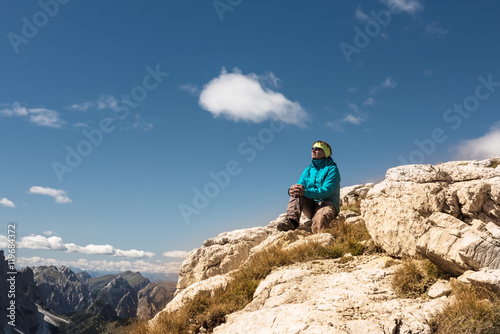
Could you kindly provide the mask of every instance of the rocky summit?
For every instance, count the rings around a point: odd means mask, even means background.
[[[407,165],[389,169],[384,180],[376,184],[371,183],[341,188],[341,203],[343,207],[339,215],[347,224],[364,224],[370,234],[372,243],[384,252],[337,259],[308,261],[275,269],[259,283],[252,300],[244,309],[228,315],[224,323],[214,328],[213,332],[219,334],[242,333],[431,333],[428,320],[452,300],[449,279],[440,279],[428,290],[426,298],[402,298],[397,296],[391,285],[395,273],[402,265],[401,257],[427,258],[440,270],[463,282],[482,284],[500,292],[500,173],[499,158],[476,161],[458,161],[432,165]],[[333,242],[332,234],[311,235],[309,220],[302,216],[299,228],[295,231],[279,232],[275,226],[285,218],[283,214],[266,226],[226,232],[204,242],[203,246],[190,252],[181,268],[176,294],[163,311],[150,321],[150,325],[155,325],[162,313],[177,310],[194,297],[227,285],[232,279],[231,273],[243,265],[258,252],[273,246],[291,248],[313,241],[326,246]]]

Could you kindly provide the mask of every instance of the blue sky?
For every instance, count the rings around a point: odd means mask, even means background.
[[[322,139],[331,145],[342,176],[342,186],[382,180],[388,168],[407,163],[435,163],[458,159],[481,159],[500,155],[500,85],[499,2],[396,0],[366,1],[159,1],[95,1],[42,0],[27,2],[11,1],[1,4],[0,37],[0,246],[7,247],[8,224],[16,223],[17,265],[66,264],[76,269],[108,271],[136,270],[153,273],[175,273],[186,252],[200,246],[204,240],[225,231],[265,225],[286,210],[288,188],[310,162],[311,143]]]

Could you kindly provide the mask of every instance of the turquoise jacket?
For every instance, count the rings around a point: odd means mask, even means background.
[[[329,156],[328,158],[312,160],[311,165],[306,168],[299,179],[298,184],[304,185],[305,191],[304,197],[314,199],[315,202],[327,201],[333,204],[339,213],[340,187],[340,174],[336,163]]]

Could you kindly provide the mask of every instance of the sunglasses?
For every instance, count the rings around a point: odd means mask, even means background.
[[[321,150],[322,152],[322,149],[318,147],[314,147],[313,146],[312,151],[317,151]]]

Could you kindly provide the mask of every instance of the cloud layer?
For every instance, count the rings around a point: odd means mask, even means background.
[[[143,260],[129,261],[116,261],[98,260],[90,261],[86,259],[79,259],[75,261],[63,261],[50,258],[33,257],[29,258],[23,257],[19,257],[17,263],[18,267],[48,265],[59,266],[64,265],[68,267],[75,268],[82,270],[108,272],[121,272],[129,270],[144,273],[174,274],[178,274],[181,262],[161,262],[151,263]]]
[[[45,188],[37,186],[34,186],[29,189],[29,193],[45,195],[55,198],[56,203],[62,204],[65,203],[71,203],[72,201],[63,190],[60,190],[47,187]]]
[[[202,108],[210,112],[216,117],[223,116],[235,121],[248,121],[258,123],[271,119],[283,121],[283,122],[296,125],[303,125],[308,118],[307,114],[298,102],[293,102],[287,99],[284,95],[262,86],[265,81],[276,87],[278,79],[271,73],[263,76],[259,76],[255,74],[244,75],[238,69],[234,69],[232,73],[227,73],[224,68],[219,77],[213,79],[204,86],[199,98],[199,103]]]
[[[41,235],[29,235],[21,238],[17,243],[17,247],[21,248],[36,249],[41,249],[59,251],[70,253],[79,253],[93,255],[107,255],[116,257],[137,258],[150,258],[156,255],[154,253],[135,249],[125,250],[117,249],[110,245],[97,245],[91,244],[84,246],[80,246],[73,243],[64,243],[61,237],[55,236],[46,237]],[[0,247],[6,247],[7,243],[7,237],[3,236],[0,236]]]
[[[475,139],[463,141],[456,149],[457,153],[459,159],[485,159],[500,156],[500,122],[496,122],[484,136]]]

